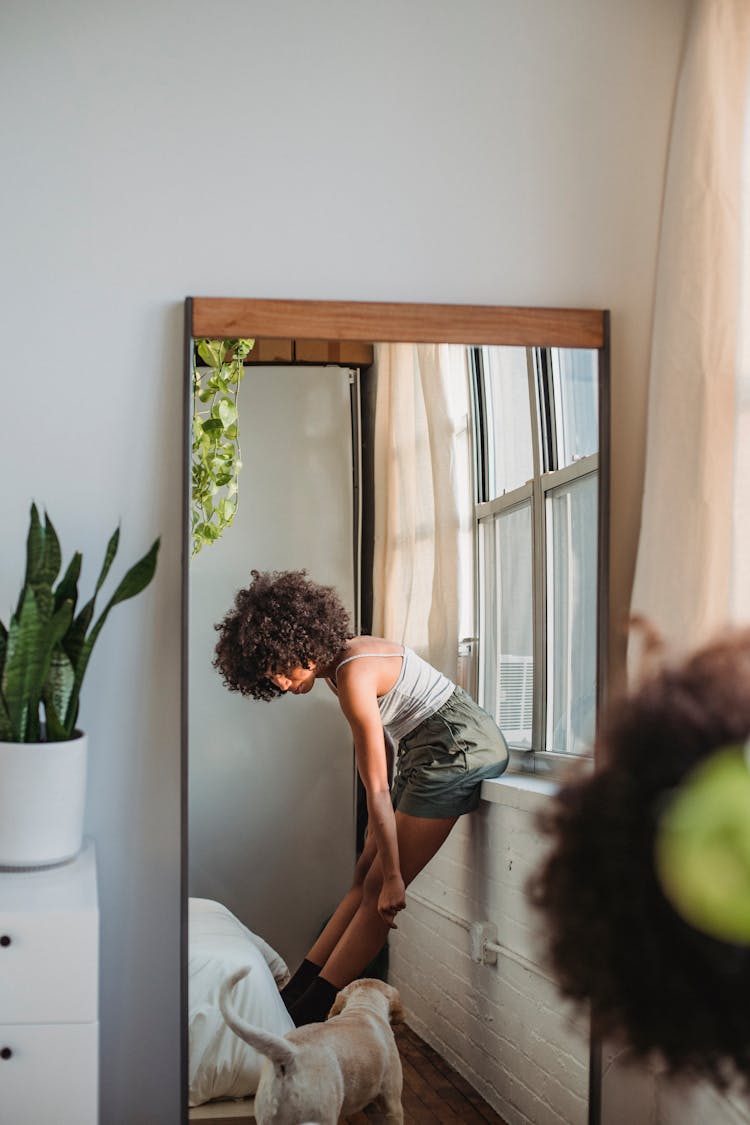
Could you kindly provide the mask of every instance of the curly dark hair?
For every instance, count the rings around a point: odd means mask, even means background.
[[[739,1076],[750,1084],[750,950],[698,932],[679,917],[661,892],[654,865],[655,834],[660,814],[673,789],[710,751],[746,740],[750,732],[750,628],[730,632],[676,664],[662,664],[643,684],[608,709],[597,742],[599,766],[591,775],[562,787],[552,812],[541,819],[553,847],[530,884],[531,898],[546,920],[550,962],[563,994],[577,1003],[591,1002],[593,1032],[625,1042],[636,1058],[658,1054],[671,1074],[707,1078],[722,1090]]]
[[[297,666],[307,667],[310,662],[324,664],[332,660],[352,635],[349,615],[333,587],[320,585],[308,579],[306,571],[264,572],[251,570],[251,585],[237,592],[233,607],[215,627],[219,635],[213,662],[228,689],[259,700],[268,700],[278,697],[279,691],[267,677],[268,670],[286,672]]]

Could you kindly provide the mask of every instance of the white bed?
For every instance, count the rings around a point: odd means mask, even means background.
[[[218,1007],[218,995],[221,984],[231,972],[243,966],[251,965],[251,972],[236,987],[233,995],[236,1006],[247,1021],[277,1035],[284,1035],[294,1026],[278,991],[290,976],[284,960],[261,938],[246,927],[221,903],[192,897],[189,901],[189,1100],[191,1120],[213,1121],[215,1125],[252,1120],[252,1096],[257,1088],[263,1057],[233,1033],[226,1025]],[[214,1099],[249,1099],[242,1101],[213,1102]]]
[[[254,1098],[250,1097],[237,1100],[221,1100],[209,1102],[189,1109],[189,1122],[199,1121],[209,1125],[251,1125],[255,1122],[254,1109]]]

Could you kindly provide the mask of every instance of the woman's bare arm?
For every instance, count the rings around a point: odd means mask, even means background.
[[[388,764],[385,737],[377,702],[376,673],[358,662],[359,667],[342,669],[338,679],[338,694],[340,705],[352,729],[358,770],[366,791],[369,827],[375,838],[383,876],[383,890],[378,906],[381,915],[392,927],[394,914],[405,906],[405,891],[400,869],[395,818],[392,805],[388,780]]]

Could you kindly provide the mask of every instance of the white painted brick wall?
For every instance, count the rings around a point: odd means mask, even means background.
[[[543,847],[533,816],[545,798],[541,793],[492,782],[493,801],[483,801],[477,812],[459,821],[447,843],[407,891],[407,906],[390,941],[390,980],[401,992],[409,1024],[475,1087],[509,1125],[586,1125],[588,1097],[588,1028],[585,1020],[574,1020],[542,964],[543,941],[538,922],[527,901],[525,883],[541,856]],[[497,965],[478,965],[471,961],[469,930],[441,911],[466,922],[489,921],[497,925],[498,943],[508,951],[499,953]]]

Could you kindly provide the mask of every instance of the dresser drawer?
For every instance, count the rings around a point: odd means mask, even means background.
[[[98,965],[98,915],[96,911],[66,911],[18,913],[0,910],[0,1012],[4,1023],[28,1023],[89,1022],[97,1018]]]
[[[20,1025],[0,1024],[0,1121],[15,1125],[96,1125],[98,1114],[97,1056],[98,1052],[98,1023],[71,1025]]]

